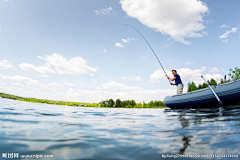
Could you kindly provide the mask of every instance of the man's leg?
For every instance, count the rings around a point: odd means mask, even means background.
[[[183,84],[178,84],[177,87],[177,94],[182,94],[183,90]]]

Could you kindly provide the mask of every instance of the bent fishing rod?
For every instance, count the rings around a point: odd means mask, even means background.
[[[124,27],[125,25],[131,27],[140,34],[149,46],[157,59],[163,70],[166,76],[167,76],[167,74],[160,61],[152,48],[148,42],[145,38],[137,29],[130,25],[126,24],[125,23]],[[169,79],[168,79],[170,83],[171,83]]]

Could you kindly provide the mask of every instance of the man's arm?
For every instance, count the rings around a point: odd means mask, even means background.
[[[170,81],[174,81],[176,78],[177,77],[170,78],[168,75],[167,77]]]

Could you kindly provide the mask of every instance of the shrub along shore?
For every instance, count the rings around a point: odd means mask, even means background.
[[[30,98],[22,97],[9,94],[1,93],[0,92],[0,97],[10,99],[16,100],[29,102],[36,103],[42,103],[56,105],[76,106],[85,107],[109,107],[128,108],[166,108],[163,104],[163,102],[161,101],[150,101],[149,103],[145,103],[143,100],[143,105],[140,101],[140,103],[135,103],[135,101],[133,100],[122,101],[119,99],[116,100],[116,103],[113,99],[105,100],[107,101],[102,101],[99,103],[92,103],[74,102],[60,101],[46,100],[42,99]]]

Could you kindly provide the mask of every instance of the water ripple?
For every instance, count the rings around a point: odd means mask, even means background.
[[[34,154],[53,154],[55,159],[162,159],[162,154],[226,154],[224,153],[240,154],[240,106],[229,106],[221,111],[218,109],[180,109],[176,110],[166,109],[131,109],[78,107],[58,106],[43,104],[30,103],[0,98],[0,152],[5,153]]]

